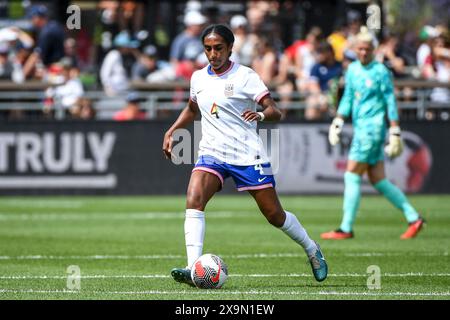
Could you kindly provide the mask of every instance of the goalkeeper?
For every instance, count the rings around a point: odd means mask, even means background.
[[[360,201],[362,175],[367,171],[371,184],[395,206],[403,212],[409,225],[405,233],[401,234],[401,239],[414,238],[423,226],[425,221],[411,205],[402,191],[386,179],[384,165],[384,150],[390,158],[399,156],[403,149],[398,118],[398,113],[393,88],[393,84],[390,72],[383,64],[375,61],[373,57],[374,45],[374,38],[364,26],[357,36],[356,49],[358,60],[350,65],[346,74],[344,94],[340,102],[337,115],[332,122],[329,131],[329,141],[332,146],[338,144],[345,118],[352,116],[354,134],[349,154],[346,171],[344,178],[345,185],[342,222],[339,229],[321,234],[322,239],[346,239],[354,237],[353,228]],[[386,129],[386,114],[389,120],[389,144],[383,149]]]

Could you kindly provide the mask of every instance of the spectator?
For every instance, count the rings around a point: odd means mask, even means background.
[[[257,41],[257,36],[252,33],[249,34],[247,29],[248,27],[248,22],[246,18],[242,15],[234,15],[230,21],[230,25],[235,36],[235,41],[233,47],[233,53],[231,59],[235,62],[250,67],[252,63],[255,53],[255,49]]]
[[[419,38],[422,42],[418,49],[416,54],[416,58],[417,66],[422,70],[425,64],[425,61],[427,58],[431,53],[431,47],[433,43],[433,39],[435,39],[439,34],[437,29],[431,26],[427,25],[421,29],[419,36]]]
[[[382,63],[391,71],[395,79],[404,78],[408,76],[406,72],[405,67],[407,63],[407,58],[402,49],[399,45],[400,41],[398,36],[392,32],[388,32],[384,38],[381,44],[375,50],[375,60],[376,60]],[[414,93],[413,88],[406,86],[398,89],[398,87],[394,88],[395,93],[398,98],[404,101],[412,100]],[[404,111],[401,109],[400,113]]]
[[[188,80],[196,68],[195,62],[199,56],[199,55],[203,53],[203,46],[201,42],[200,37],[204,24],[207,22],[207,18],[198,11],[188,11],[184,17],[184,23],[186,27],[184,31],[176,36],[171,46],[170,53],[170,61],[177,75],[179,75]]]
[[[137,61],[133,64],[132,71],[132,80],[145,80],[148,75],[153,72],[157,70],[158,67],[157,62],[157,51],[156,47],[152,45],[149,45],[144,48]]]
[[[47,7],[43,5],[33,5],[30,10],[29,15],[33,25],[37,30],[38,34],[37,39],[37,43],[33,53],[29,57],[24,67],[24,74],[27,78],[31,75],[33,70],[40,61],[45,67],[49,67],[53,63],[57,62],[64,57],[64,41],[65,35],[63,27],[57,22],[53,20],[49,20],[48,11]]]
[[[310,73],[312,68],[316,62],[316,51],[319,44],[322,38],[322,33],[321,29],[317,27],[313,27],[308,33],[306,37],[306,43],[298,47],[296,57],[296,82],[297,88],[299,92],[303,92],[307,90]]]
[[[247,2],[247,8],[246,15],[248,18],[250,31],[254,33],[259,33],[263,30],[264,25],[267,21],[266,17],[271,10],[276,11],[277,4],[275,1],[259,0],[251,0]]]
[[[23,45],[24,42],[18,41],[15,46],[15,51],[9,56],[11,57],[13,66],[12,81],[16,83],[22,83],[26,80],[25,77],[24,70],[23,70],[27,60],[32,53],[32,48]]]
[[[299,49],[304,45],[308,44],[308,40],[302,39],[298,39],[293,43],[285,49],[280,59],[279,72],[278,71],[277,82],[280,83],[284,83],[288,78],[290,74],[295,74],[295,69],[296,57]],[[321,32],[319,27],[313,27],[309,33],[307,37],[313,34],[320,35]]]
[[[115,37],[114,42],[116,49],[111,50],[106,56],[100,70],[100,79],[106,94],[110,96],[114,96],[126,92],[129,87],[129,75],[125,65],[125,60],[131,55],[137,55],[136,49],[139,45],[138,40],[132,40],[127,31],[123,31]]]
[[[436,38],[433,43],[431,52],[425,61],[424,70],[424,75],[427,80],[432,80],[441,82],[446,83],[450,83],[450,46],[447,37],[443,34]],[[450,103],[450,91],[448,88],[438,87],[439,88],[434,88],[431,94],[431,100],[436,102],[445,103]]]
[[[375,59],[380,62],[384,64],[393,74],[395,78],[405,77],[405,59],[402,55],[399,49],[399,39],[397,35],[393,33],[389,32],[385,37],[382,42],[378,47],[375,52]]]
[[[277,85],[276,91],[280,96],[280,109],[285,117],[288,113],[288,108],[291,101],[291,97],[297,85],[298,90],[302,92],[306,91],[307,80],[311,69],[315,62],[315,48],[316,48],[322,33],[321,28],[313,26],[310,30],[304,40],[300,39],[295,41],[295,42],[285,49],[280,59],[278,71],[275,81]]]
[[[359,11],[353,10],[349,10],[346,15],[346,24],[342,25],[327,38],[328,41],[332,46],[335,53],[335,59],[340,62],[342,62],[344,58],[344,52],[355,49],[354,48],[356,36],[359,32],[362,25],[362,17]]]
[[[56,102],[65,110],[70,110],[84,94],[83,86],[78,76],[78,70],[72,63],[70,59],[64,58],[58,63],[52,65],[49,69],[49,73],[48,82],[53,85],[46,90],[46,95],[45,112],[48,113],[53,109]]]
[[[0,42],[2,42],[9,43],[10,47],[14,47],[19,41],[24,47],[28,48],[32,48],[34,44],[34,40],[27,33],[16,27],[12,26],[13,27],[7,27],[0,29]]]
[[[351,50],[345,50],[343,54],[342,66],[343,68],[343,73],[345,73],[349,65],[356,60],[357,60],[357,55],[355,51]],[[335,55],[336,57],[336,54]]]
[[[137,92],[130,92],[127,96],[126,100],[127,102],[126,106],[121,110],[114,114],[113,119],[117,121],[141,120],[145,120],[146,116],[145,112],[141,111],[140,102],[144,101]]]
[[[335,57],[336,61],[342,62],[344,59],[344,54],[346,50],[347,41],[346,36],[346,30],[347,30],[345,25],[339,25],[341,26],[331,33],[327,38],[327,40],[332,46],[335,53]]]
[[[71,64],[75,67],[80,68],[79,62],[78,60],[77,49],[76,40],[73,38],[67,38],[64,42],[64,53],[65,57],[70,59]]]
[[[145,6],[145,1],[139,0],[128,0],[126,1],[120,1],[119,3],[120,5],[118,15],[118,22],[121,30],[130,30],[139,40],[143,40],[139,37],[142,33],[142,38],[146,38],[147,34],[147,31],[143,30],[143,25],[144,25],[146,9]]]
[[[142,53],[138,59],[133,66],[132,71],[132,80],[137,81],[158,82],[174,80],[175,76],[174,71],[169,63],[165,61],[158,60],[157,48],[153,45],[149,45],[144,48]]]
[[[345,49],[348,49],[353,50],[356,43],[356,37],[359,33],[362,25],[362,17],[360,12],[356,10],[349,10],[347,13],[347,25],[345,33],[346,33],[346,44]]]
[[[113,47],[113,42],[114,38],[120,31],[118,20],[118,14],[119,2],[115,1],[106,0],[102,0],[97,3],[98,18],[94,32],[99,36],[94,38],[96,46],[96,60],[98,65],[100,66],[106,55]]]
[[[72,119],[86,120],[90,120],[95,119],[96,115],[96,111],[93,107],[92,102],[90,99],[84,98],[79,98],[76,103],[69,111]]]
[[[317,50],[318,56],[317,63],[312,67],[308,88],[309,95],[307,99],[307,106],[305,112],[305,118],[308,120],[314,120],[323,119],[324,116],[328,114],[330,106],[328,93],[330,88],[331,82],[339,79],[342,75],[342,64],[336,61],[334,52],[332,47],[328,42],[324,41],[319,44]]]
[[[201,11],[202,5],[200,1],[196,0],[189,0],[186,2],[186,6],[184,12],[186,13],[192,11]]]
[[[277,66],[278,62],[276,53],[272,41],[266,36],[260,36],[257,43],[256,50],[256,56],[253,62],[252,67],[256,73],[260,76],[263,82],[268,85],[273,81],[276,75],[277,71]]]
[[[6,79],[10,80],[12,75],[13,69],[12,63],[11,62],[8,57],[9,53],[9,48],[8,44],[4,42],[0,42],[0,79]]]
[[[0,29],[0,46],[3,53],[3,60],[0,64],[4,67],[0,72],[0,77],[14,81],[16,83],[22,83],[25,79],[23,71],[23,66],[34,43],[33,39],[23,31],[16,27],[8,27]]]

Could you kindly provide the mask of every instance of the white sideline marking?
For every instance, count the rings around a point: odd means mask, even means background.
[[[160,275],[157,274],[153,275],[82,275],[76,278],[85,279],[100,279],[127,278],[137,278],[141,279],[152,278],[168,278],[171,276],[160,274]],[[61,276],[39,275],[35,276],[23,275],[23,276],[20,275],[16,276],[0,276],[0,281],[1,279],[8,280],[17,280],[38,279],[67,279],[68,276]]]
[[[102,255],[80,256],[56,256],[34,255],[30,255],[28,256],[0,256],[0,260],[64,260],[68,259],[70,260],[74,259],[79,260],[128,260],[136,259],[139,260],[144,259],[142,260],[161,259],[179,259],[184,258],[184,256],[178,255],[160,255],[138,256],[116,255]]]
[[[170,278],[170,276],[165,274],[151,274],[147,275],[81,275],[79,279],[111,279],[115,278],[124,279],[134,278],[141,279],[164,278]],[[257,278],[299,277],[311,277],[311,274],[301,273],[303,274],[230,274],[229,277],[234,278],[242,277]],[[51,275],[14,275],[10,276],[0,276],[0,280],[17,280],[40,279],[67,279],[67,276]],[[409,273],[384,273],[380,276],[389,277],[450,277],[450,273],[415,273],[411,272]],[[367,277],[369,274],[345,273],[339,274],[329,274],[328,277]]]
[[[55,208],[65,208],[76,209],[81,208],[84,204],[84,202],[79,200],[38,200],[34,199],[31,201],[23,201],[23,199],[9,199],[5,200],[1,199],[0,202],[2,206],[5,206],[17,208],[17,207],[24,208],[46,208],[46,209],[50,208],[54,209]]]
[[[74,260],[148,260],[171,259],[184,259],[185,255],[173,255],[167,254],[165,255],[82,255],[63,256],[43,255],[6,256],[0,256],[0,260]],[[341,254],[339,253],[331,256],[365,257],[377,256],[375,257],[386,256],[388,257],[393,256],[435,256],[439,257],[444,256],[448,256],[448,252],[437,252],[433,253],[417,252],[419,253],[410,252],[408,253],[355,253]],[[295,253],[279,253],[275,254],[259,253],[254,254],[221,255],[222,258],[233,259],[245,259],[294,258],[300,257],[305,258],[305,254]]]
[[[438,256],[447,256],[450,254],[447,252],[407,252],[399,253],[401,252],[393,253],[381,253],[371,252],[367,252],[365,253],[346,253],[342,254],[343,256],[352,257],[388,257],[393,256],[391,257],[398,256],[433,256],[431,257]],[[335,254],[338,255],[340,254]]]
[[[97,212],[95,213],[88,213],[84,214],[74,213],[58,213],[38,214],[40,213],[32,214],[0,214],[0,220],[7,221],[14,221],[18,220],[23,221],[37,221],[41,220],[46,221],[56,220],[54,221],[63,220],[75,220],[79,221],[99,220],[142,220],[165,219],[185,219],[185,212],[148,212],[108,213],[101,213]],[[250,212],[244,213],[238,213],[223,211],[217,211],[207,215],[208,219],[213,218],[247,217],[251,216]],[[258,217],[257,213],[252,215]]]
[[[323,295],[334,295],[339,296],[343,295],[348,296],[450,296],[450,292],[393,292],[353,292],[323,291],[315,292],[293,291],[259,291],[255,290],[245,291],[208,290],[190,291],[185,290],[183,291],[162,291],[158,290],[140,291],[88,291],[82,290],[78,291],[70,290],[46,290],[24,289],[20,290],[12,289],[0,289],[0,293],[35,293],[39,294],[44,293],[58,293],[81,294],[95,294],[130,295],[166,295],[170,294],[185,295],[224,295],[228,294],[233,295],[300,295],[304,296],[306,295],[310,296]]]

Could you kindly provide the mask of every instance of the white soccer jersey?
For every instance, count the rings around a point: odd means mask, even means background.
[[[262,141],[256,131],[257,121],[245,122],[241,116],[244,111],[249,110],[256,111],[256,104],[270,92],[258,75],[250,68],[232,62],[228,70],[220,74],[215,74],[209,65],[193,74],[191,80],[190,99],[198,104],[201,114],[202,138],[199,145],[199,155],[210,155],[226,163],[234,165],[251,165],[269,162]]]

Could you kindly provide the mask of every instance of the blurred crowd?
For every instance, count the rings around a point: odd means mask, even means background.
[[[123,109],[112,116],[117,120],[145,119],[145,113],[139,106],[144,101],[132,88],[133,82],[162,83],[188,81],[194,71],[204,67],[207,63],[200,37],[203,28],[209,23],[217,22],[229,24],[236,37],[231,60],[253,68],[278,97],[280,106],[286,116],[299,113],[307,120],[321,120],[333,117],[342,91],[344,75],[348,65],[356,59],[354,48],[355,36],[366,21],[359,11],[348,9],[343,23],[328,35],[318,26],[313,26],[304,32],[304,36],[289,43],[282,43],[279,28],[274,27],[272,17],[280,10],[278,1],[247,1],[245,11],[228,17],[223,21],[213,21],[202,9],[202,3],[198,1],[188,1],[183,12],[182,24],[183,28],[170,42],[170,52],[166,57],[161,54],[157,45],[149,43],[147,31],[143,30],[143,12],[140,2],[126,1],[122,3],[115,1],[100,1],[98,7],[104,28],[109,36],[102,38],[94,72],[103,91],[110,97],[121,96],[126,97]],[[20,84],[30,80],[39,80],[48,84],[43,105],[44,116],[53,117],[55,103],[62,105],[68,116],[75,119],[93,119],[96,115],[93,102],[85,97],[85,90],[79,74],[84,64],[80,59],[77,41],[68,35],[64,25],[50,18],[48,7],[41,5],[32,5],[26,11],[35,31],[33,36],[17,27],[0,28],[0,80],[8,80]],[[396,79],[418,78],[446,83],[450,83],[450,46],[448,25],[425,25],[417,36],[419,41],[414,48],[407,47],[399,35],[384,29],[376,36],[379,40],[375,53],[375,59],[385,64]],[[447,87],[433,89],[430,98],[432,102],[450,103],[450,92]],[[414,99],[414,90],[406,86],[396,90],[401,99]],[[306,101],[306,108],[300,111],[290,108],[297,95]]]

